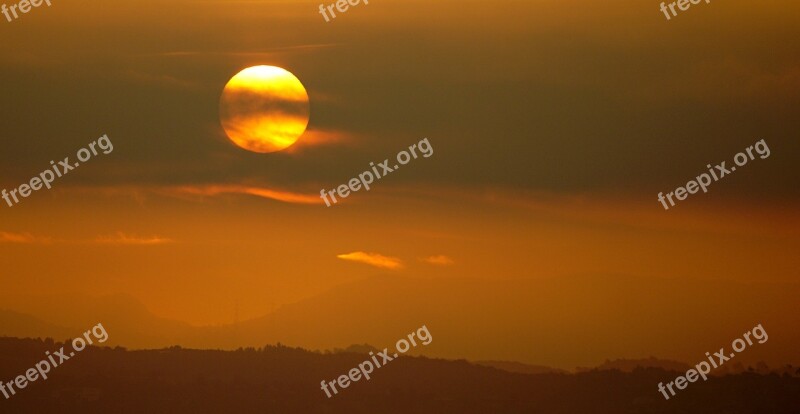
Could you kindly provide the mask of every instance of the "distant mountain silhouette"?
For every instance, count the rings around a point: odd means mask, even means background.
[[[69,329],[46,322],[32,316],[14,311],[0,310],[0,332],[2,335],[21,338],[34,338],[45,337],[66,338],[73,334]]]
[[[592,370],[618,370],[624,372],[632,372],[638,368],[659,368],[670,371],[684,372],[691,368],[688,364],[680,362],[660,359],[653,357],[645,359],[627,359],[607,360],[602,364],[593,368],[586,368],[580,367],[575,370],[581,372]]]
[[[504,359],[569,369],[579,366],[594,366],[610,358],[635,358],[644,353],[691,363],[703,357],[705,351],[717,350],[758,323],[763,323],[771,338],[768,343],[750,348],[739,356],[745,363],[765,359],[777,364],[800,364],[800,355],[795,351],[800,344],[800,313],[794,312],[800,292],[799,284],[744,284],[678,280],[658,284],[633,277],[608,276],[603,291],[583,277],[532,280],[420,279],[393,276],[372,278],[339,286],[315,297],[281,307],[269,315],[241,323],[234,329],[230,326],[204,330],[201,335],[185,342],[188,346],[232,349],[244,342],[249,345],[280,342],[309,349],[341,348],[355,342],[368,343],[380,348],[394,344],[396,340],[425,323],[435,339],[429,346],[412,350],[429,356],[478,360],[497,360],[498,352],[494,347],[474,345],[494,341],[501,343]],[[748,300],[754,296],[775,298],[770,302]]]
[[[344,349],[335,348],[331,351],[334,353],[348,353],[367,354],[370,352],[378,352],[379,349],[368,344],[362,344],[364,345],[357,344],[353,344]]]
[[[109,331],[109,344],[120,344],[134,348],[164,347],[180,343],[185,338],[191,336],[195,328],[185,323],[158,317],[149,312],[141,303],[131,296],[118,294],[102,296],[70,295],[34,297],[17,296],[3,299],[7,307],[14,306],[29,317],[48,322],[31,329],[32,334],[25,336],[64,338],[77,336],[99,323],[103,324]],[[7,324],[0,318],[0,335],[22,336],[14,333],[10,320]]]
[[[796,414],[800,403],[800,378],[788,375],[761,375],[749,373],[711,378],[706,382],[693,383],[668,401],[656,390],[659,382],[673,380],[677,373],[654,368],[636,369],[628,374],[618,371],[595,371],[573,374],[521,374],[455,361],[403,356],[372,372],[371,380],[354,382],[329,399],[320,388],[320,380],[332,381],[369,357],[350,353],[326,354],[279,346],[234,351],[199,351],[173,347],[168,349],[141,351],[90,347],[51,371],[47,380],[36,380],[7,400],[0,396],[0,413],[153,413],[186,414],[211,413],[340,414],[487,414],[537,413],[560,414],[679,413]],[[49,341],[0,338],[0,379],[8,380],[22,373],[60,345]]]
[[[529,374],[534,374],[557,373],[566,374],[567,371],[544,366],[524,364],[522,363],[510,361],[475,361],[474,364],[478,365],[491,367],[510,372]]]
[[[596,278],[571,277],[530,280],[425,279],[380,276],[342,285],[314,297],[281,307],[266,316],[231,325],[199,328],[155,316],[132,298],[124,296],[17,301],[20,308],[7,306],[49,323],[71,329],[87,329],[102,320],[110,335],[109,343],[135,348],[158,348],[176,344],[194,348],[230,349],[279,342],[308,349],[343,349],[354,343],[368,343],[382,350],[425,323],[435,340],[428,346],[412,348],[411,354],[478,360],[497,360],[501,346],[503,359],[568,369],[597,366],[610,358],[636,358],[644,354],[693,364],[702,359],[705,351],[716,351],[761,322],[771,338],[767,343],[753,346],[736,357],[744,366],[763,360],[772,366],[800,365],[800,355],[796,350],[800,343],[800,314],[795,310],[800,284],[743,284],[685,280],[645,281],[634,277],[608,276],[602,289],[595,284]],[[748,300],[754,296],[772,298],[770,302]],[[44,327],[41,336],[58,336]],[[71,305],[74,315],[60,311]]]

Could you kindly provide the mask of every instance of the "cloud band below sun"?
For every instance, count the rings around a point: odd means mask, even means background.
[[[322,203],[319,196],[303,194],[267,188],[241,185],[210,185],[206,186],[184,186],[175,188],[176,192],[187,194],[207,196],[213,196],[223,194],[246,194],[271,199],[288,203],[301,204],[318,204]]]

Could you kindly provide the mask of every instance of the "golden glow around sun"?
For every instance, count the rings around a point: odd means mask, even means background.
[[[296,142],[306,129],[309,118],[309,102],[307,93],[301,82],[291,73],[281,68],[273,66],[255,66],[239,71],[226,85],[220,99],[220,118],[222,126],[230,140],[240,147],[255,152],[265,153],[283,150]]]

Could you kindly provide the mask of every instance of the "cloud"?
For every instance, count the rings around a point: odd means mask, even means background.
[[[452,265],[455,263],[453,259],[447,256],[443,255],[434,255],[436,256],[431,256],[421,259],[423,261],[429,264],[443,266],[447,266]]]
[[[209,196],[213,196],[221,194],[246,194],[271,199],[288,203],[303,204],[321,204],[323,201],[316,195],[309,195],[298,193],[261,187],[238,185],[210,185],[208,186],[184,186],[175,188],[175,191],[186,194]]]
[[[34,236],[29,233],[22,233],[0,232],[0,243],[33,244],[51,244],[55,243],[64,244],[83,244],[87,243],[92,244],[98,243],[103,244],[134,245],[151,245],[169,243],[175,242],[173,240],[157,236],[149,237],[142,237],[132,236],[119,232],[112,236],[101,236],[94,239],[73,240],[61,239],[56,239],[49,237]]]
[[[95,239],[95,242],[103,244],[139,245],[150,245],[170,243],[174,242],[172,239],[164,238],[158,236],[148,237],[140,237],[127,235],[121,232],[117,232],[115,235],[107,237],[102,236]]]
[[[300,153],[309,148],[323,146],[334,146],[351,145],[354,140],[352,134],[347,134],[343,132],[331,130],[310,129],[305,131],[301,137],[295,143],[284,150],[287,154],[295,154]]]
[[[44,238],[36,237],[28,233],[22,233],[0,232],[0,243],[15,243],[22,244],[45,243],[50,243],[52,240],[48,238]]]
[[[369,253],[359,251],[350,253],[337,255],[337,258],[363,263],[377,267],[395,270],[403,267],[402,261],[397,258],[384,256],[376,253]]]

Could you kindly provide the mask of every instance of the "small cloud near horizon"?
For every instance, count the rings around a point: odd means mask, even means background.
[[[109,244],[138,245],[149,245],[170,243],[174,243],[174,240],[157,236],[149,237],[140,237],[127,235],[121,232],[117,232],[115,235],[108,237],[99,237],[94,240],[98,243]]]
[[[51,239],[47,238],[42,238],[34,236],[29,233],[22,233],[0,232],[0,243],[17,243],[21,244],[44,243],[48,243],[52,241]]]
[[[431,256],[421,259],[421,260],[429,264],[441,266],[447,266],[455,264],[454,260],[448,256],[442,255],[435,255]]]
[[[402,261],[400,259],[392,257],[384,256],[380,254],[357,251],[350,253],[337,255],[337,258],[345,260],[358,262],[381,268],[383,268],[395,270],[403,267]]]

